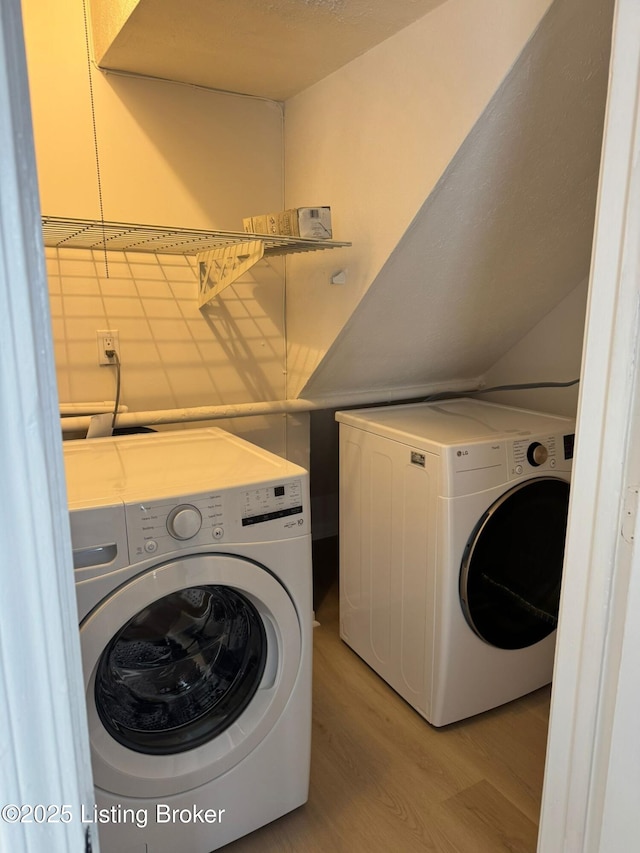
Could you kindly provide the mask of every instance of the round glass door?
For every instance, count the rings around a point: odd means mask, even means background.
[[[237,590],[221,585],[203,585],[186,588],[160,598],[133,616],[111,640],[100,657],[95,677],[95,705],[105,729],[122,745],[141,753],[163,755],[186,751],[205,743],[232,724],[246,708],[259,686],[265,667],[267,644],[263,623],[254,605]]]
[[[460,598],[465,618],[474,631],[487,643],[503,649],[525,648],[543,639],[557,627],[569,497],[569,483],[558,479],[542,478],[528,481],[507,492],[486,511],[475,528],[465,548],[460,575]]]

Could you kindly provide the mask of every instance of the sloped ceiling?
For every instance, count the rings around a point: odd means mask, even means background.
[[[268,0],[122,0],[91,0],[94,45],[97,63],[101,67],[190,83],[231,92],[257,95],[281,101],[306,88],[440,5],[445,0]]]
[[[479,376],[527,332],[588,274],[597,188],[610,47],[613,0],[557,0],[383,268],[301,392],[300,397],[330,396],[368,389],[415,388],[436,382]]]

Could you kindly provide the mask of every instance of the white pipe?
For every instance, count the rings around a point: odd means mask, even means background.
[[[115,401],[106,400],[97,402],[79,402],[75,403],[59,402],[59,410],[61,417],[99,414],[113,412]],[[118,408],[118,412],[128,412],[128,407],[120,404]]]
[[[291,413],[307,412],[345,407],[386,403],[414,399],[447,391],[454,393],[479,389],[482,385],[481,378],[473,379],[391,390],[386,389],[347,393],[312,399],[297,399],[224,405],[132,412],[118,415],[117,426],[123,428],[164,424],[181,424],[212,420]],[[60,419],[63,433],[79,433],[88,431],[91,417],[67,417]]]

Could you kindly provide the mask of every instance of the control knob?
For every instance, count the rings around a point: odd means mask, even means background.
[[[545,446],[538,442],[534,442],[527,448],[527,457],[528,461],[533,467],[537,467],[545,463],[548,457],[548,450]]]
[[[169,534],[174,538],[180,540],[187,540],[193,537],[200,531],[202,524],[202,517],[198,509],[191,505],[179,505],[172,510],[168,515],[166,524]]]

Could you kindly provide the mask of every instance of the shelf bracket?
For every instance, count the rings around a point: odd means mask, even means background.
[[[197,254],[197,261],[199,276],[199,307],[201,308],[250,269],[263,258],[265,245],[263,240],[255,239],[217,247]]]

